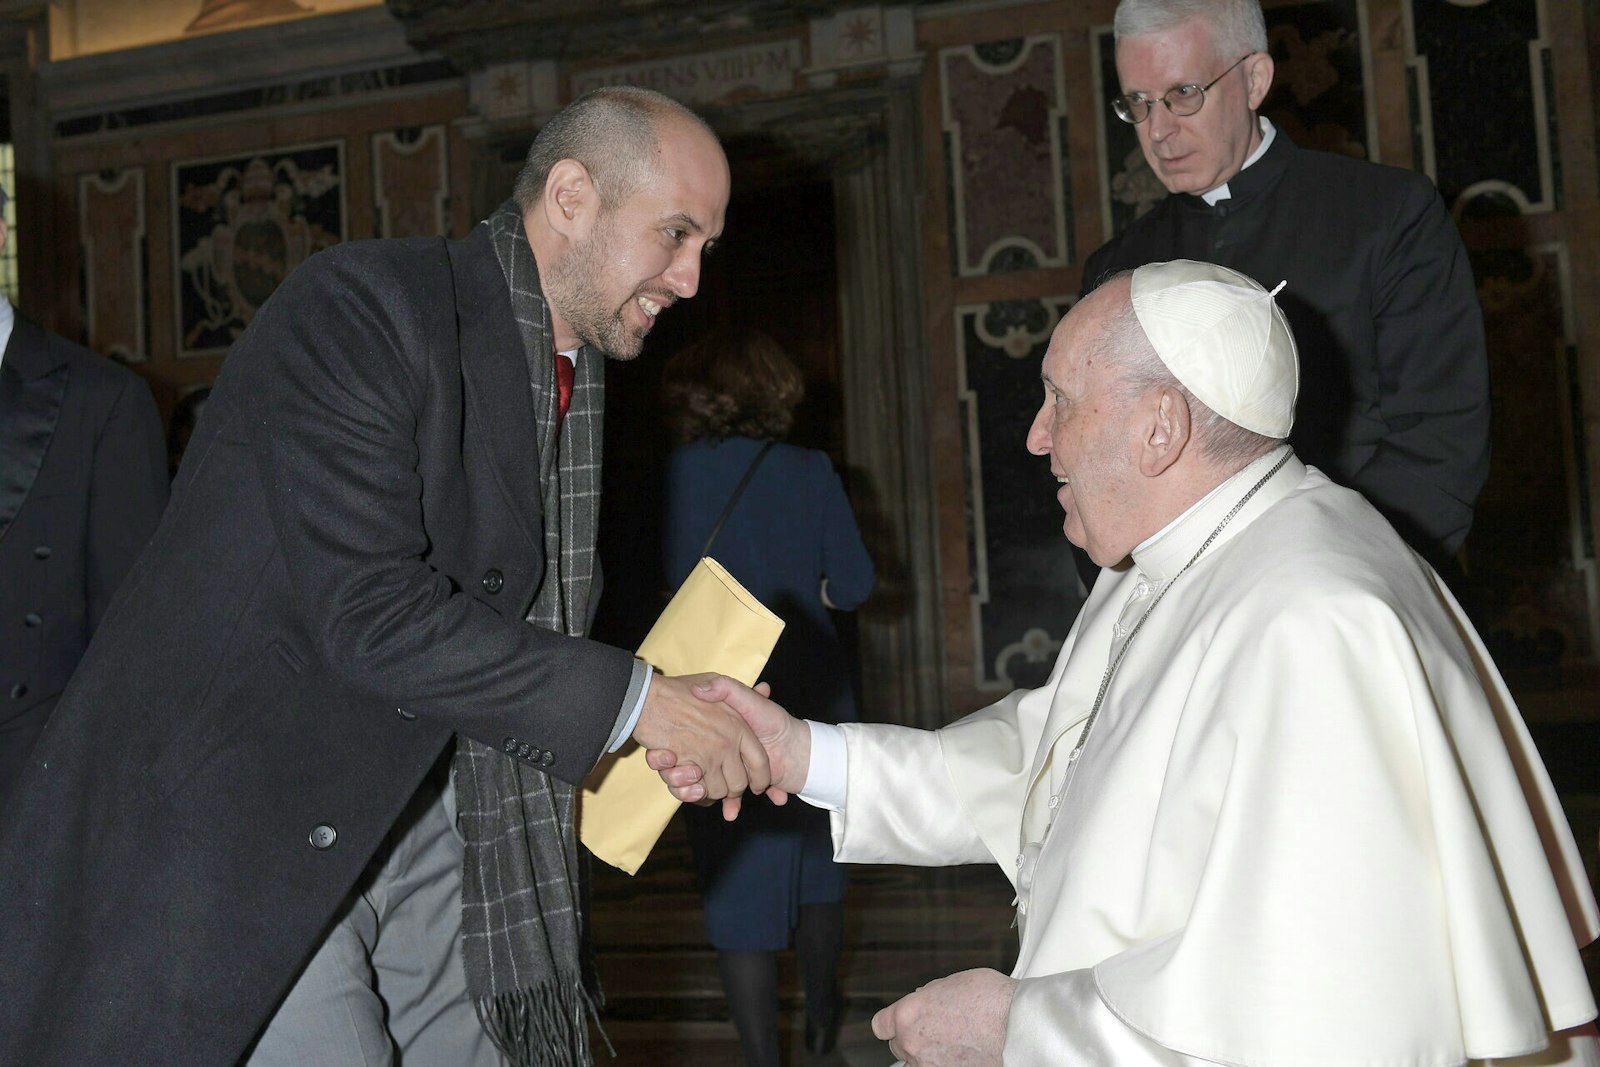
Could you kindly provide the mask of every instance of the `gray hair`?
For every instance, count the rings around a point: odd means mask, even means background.
[[[1113,313],[1096,344],[1092,357],[1119,371],[1119,379],[1113,390],[1119,402],[1130,403],[1154,388],[1167,388],[1180,396],[1189,408],[1192,440],[1202,454],[1218,466],[1231,471],[1237,470],[1278,445],[1279,440],[1240,427],[1205,404],[1177,379],[1160,357],[1139,322],[1130,300]],[[1110,277],[1121,277],[1132,273],[1125,271]]]
[[[587,169],[599,194],[602,209],[608,212],[628,199],[655,172],[659,130],[663,122],[673,117],[694,124],[716,140],[715,135],[700,116],[671,98],[651,90],[629,86],[610,86],[590,91],[561,110],[544,125],[535,138],[514,186],[513,196],[524,212],[542,196],[552,166],[564,159],[574,159]]]
[[[1269,44],[1260,0],[1120,0],[1115,13],[1113,26],[1115,39],[1165,32],[1192,19],[1199,19],[1209,27],[1220,58],[1235,58],[1250,53],[1268,51]]]

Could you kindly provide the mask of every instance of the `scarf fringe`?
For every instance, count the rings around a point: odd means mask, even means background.
[[[591,1021],[613,1058],[617,1054],[601,1024],[596,1003],[580,981],[552,981],[473,999],[481,1027],[513,1067],[565,1067],[593,1063],[588,1032]]]

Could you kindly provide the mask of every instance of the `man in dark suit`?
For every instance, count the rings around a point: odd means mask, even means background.
[[[722,231],[730,174],[717,139],[696,116],[657,93],[611,88],[583,96],[544,125],[511,199],[461,241],[428,238],[359,242],[321,252],[290,275],[232,349],[183,461],[166,516],[102,628],[0,827],[0,1063],[379,1064],[585,1063],[590,1058],[573,808],[576,788],[603,753],[632,738],[707,769],[709,797],[766,788],[765,754],[736,714],[619,650],[584,638],[600,589],[594,561],[605,356],[633,358],[661,310],[697,291],[701,253]]]
[[[148,385],[135,374],[48,331],[18,312],[0,295],[0,812],[4,811],[18,775],[122,579],[156,527],[169,494],[161,425]],[[9,235],[0,218],[0,249]]]
[[[1298,341],[1303,375],[1292,443],[1301,457],[1370,499],[1410,545],[1447,573],[1471,526],[1474,502],[1488,475],[1490,412],[1485,338],[1471,268],[1456,227],[1426,175],[1298,147],[1257,112],[1273,81],[1274,68],[1259,0],[1121,0],[1115,18],[1116,62],[1122,95],[1112,102],[1119,119],[1134,124],[1145,159],[1170,194],[1087,260],[1083,278],[1086,291],[1117,271],[1174,259],[1206,260],[1242,271],[1270,289],[1287,280],[1283,303]]]

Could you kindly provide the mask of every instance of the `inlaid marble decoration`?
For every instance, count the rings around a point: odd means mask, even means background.
[[[1562,668],[1595,663],[1600,657],[1600,601],[1596,591],[1595,534],[1588,521],[1593,486],[1588,484],[1578,356],[1569,310],[1572,298],[1564,248],[1547,245],[1526,250],[1480,251],[1472,255],[1489,342],[1494,423],[1491,474],[1477,505],[1466,558],[1472,607],[1494,659],[1516,688],[1558,684]]]
[[[1364,0],[1318,0],[1266,9],[1269,48],[1275,64],[1273,86],[1260,111],[1298,145],[1363,158],[1374,158],[1371,146],[1376,144],[1367,103],[1366,70],[1370,67],[1366,45]],[[1109,104],[1121,90],[1115,66],[1114,39],[1109,25],[1096,31],[1094,52],[1099,63],[1097,113],[1100,126],[1105,197],[1103,214],[1107,235],[1119,233],[1167,193],[1143,157],[1135,127],[1118,120]]]
[[[1071,194],[1066,146],[1066,106],[1059,35],[1043,35],[940,50],[939,63],[945,152],[950,188],[949,204],[953,274],[975,276],[1064,265],[1073,259],[1067,223],[1071,213]]]
[[[1405,8],[1411,53],[1410,70],[1415,137],[1423,169],[1434,178],[1446,201],[1472,213],[1471,201],[1479,197],[1504,201],[1523,214],[1550,211],[1560,207],[1554,85],[1543,0],[1409,0]]]
[[[968,546],[977,689],[994,692],[1042,684],[1082,601],[1081,588],[1062,527],[1063,514],[1055,498],[1058,487],[1046,458],[1029,454],[1025,436],[1041,403],[1040,365],[1052,331],[1073,302],[1067,297],[957,306],[956,314],[959,396],[967,503]]]
[[[343,141],[274,150],[270,153],[175,163],[172,170],[176,259],[175,275],[178,356],[221,355],[243,330],[264,301],[292,269],[314,252],[340,242],[346,237]]]
[[[141,166],[121,170],[82,175],[78,181],[79,232],[81,236],[84,317],[90,348],[125,363],[144,362],[148,357],[146,321],[148,294],[146,259],[145,171]]]
[[[448,232],[447,209],[449,194],[447,140],[444,125],[422,126],[374,134],[372,140],[375,228],[375,236],[390,237],[441,235]]]

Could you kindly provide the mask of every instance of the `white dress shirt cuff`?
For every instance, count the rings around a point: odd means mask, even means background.
[[[806,720],[810,733],[810,761],[806,780],[799,797],[811,805],[833,811],[844,811],[846,800],[848,772],[848,749],[844,731],[835,724]]]

